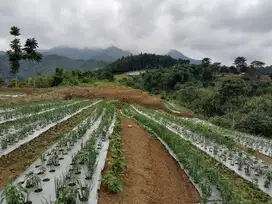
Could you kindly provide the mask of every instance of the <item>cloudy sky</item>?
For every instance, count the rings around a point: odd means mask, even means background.
[[[177,49],[187,56],[194,58],[210,57],[214,61],[219,61],[230,65],[236,56],[245,56],[249,61],[257,59],[272,65],[272,21],[272,0],[171,0],[47,0],[0,0],[0,50],[7,50],[11,38],[9,34],[9,28],[14,25],[19,27],[24,38],[32,36],[38,40],[41,48],[47,49],[55,46],[86,47],[106,47],[112,45],[134,52],[146,52],[165,53],[170,49]]]

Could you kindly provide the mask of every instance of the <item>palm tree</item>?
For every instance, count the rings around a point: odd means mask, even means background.
[[[20,36],[21,35],[20,30],[18,27],[14,26],[13,25],[10,29],[10,34],[16,37]]]
[[[10,34],[14,36],[14,39],[12,40],[10,46],[11,48],[12,49],[7,51],[7,55],[8,55],[11,68],[11,73],[15,75],[16,77],[16,88],[17,86],[17,73],[19,72],[20,64],[21,63],[19,63],[22,58],[22,53],[20,39],[16,38],[21,35],[19,27],[13,26],[10,29]]]
[[[33,83],[34,83],[33,85],[35,89],[35,62],[39,63],[42,59],[42,54],[39,53],[35,50],[39,47],[37,42],[35,38],[28,38],[25,43],[24,48],[22,49],[24,52],[24,59],[28,60],[29,62],[29,68],[33,67],[33,75],[34,73],[33,80],[34,78]]]

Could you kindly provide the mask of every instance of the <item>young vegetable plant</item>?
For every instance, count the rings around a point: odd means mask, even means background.
[[[33,191],[37,192],[37,193],[42,191],[41,184],[41,180],[39,176],[36,173],[32,172],[28,172],[30,173],[26,174],[26,188],[33,188],[34,186],[35,190]]]
[[[103,176],[103,180],[102,181],[103,185],[107,186],[107,189],[110,191],[108,192],[114,193],[118,193],[123,191],[124,185],[123,181],[122,181],[115,176],[114,173],[109,171],[110,172],[108,172]]]
[[[27,200],[26,198],[27,190],[24,188],[19,184],[17,185],[11,183],[13,182],[9,182],[4,189],[1,195],[1,203],[5,202],[7,204],[25,204]]]
[[[78,182],[79,187],[78,190],[78,197],[81,202],[87,202],[89,199],[89,197],[91,189],[91,184]]]

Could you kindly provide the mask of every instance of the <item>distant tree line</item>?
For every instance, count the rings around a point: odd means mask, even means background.
[[[199,114],[214,123],[224,127],[237,129],[249,133],[271,137],[272,127],[272,85],[271,81],[261,80],[255,72],[250,73],[251,69],[257,69],[257,66],[264,66],[264,63],[255,62],[250,64],[249,66],[245,64],[245,60],[241,58],[235,60],[235,66],[229,68],[237,71],[237,73],[241,72],[249,72],[252,76],[245,75],[237,77],[226,74],[226,71],[221,71],[223,66],[218,63],[211,63],[210,58],[203,58],[201,65],[197,65],[181,64],[168,68],[148,70],[137,76],[121,79],[120,82],[128,86],[147,91],[154,94],[161,94],[163,99],[167,99],[174,100],[184,106],[191,109],[197,114]]]
[[[104,68],[108,71],[114,74],[118,74],[132,71],[143,70],[155,69],[162,68],[169,68],[174,66],[185,65],[189,65],[191,61],[180,59],[175,59],[169,56],[165,55],[160,55],[144,53],[143,55],[142,53],[138,55],[133,55],[121,58],[112,63],[109,64]],[[201,65],[190,65],[195,67],[203,66],[208,67],[215,73],[230,73],[232,74],[247,73],[255,75],[262,73],[258,70],[265,68],[265,63],[260,61],[254,60],[248,66],[246,57],[236,57],[232,66],[228,66],[222,65],[218,62],[211,63],[211,58],[203,58]],[[271,72],[272,74],[272,69]]]
[[[159,55],[143,53],[145,54],[140,53],[142,54],[137,55],[133,55],[121,58],[106,66],[105,68],[114,74],[124,73],[126,72],[139,70],[148,69],[152,69],[169,67],[173,66],[178,63],[179,60],[173,59],[172,57],[164,55]]]

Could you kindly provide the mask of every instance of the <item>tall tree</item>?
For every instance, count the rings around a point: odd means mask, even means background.
[[[61,84],[64,78],[64,72],[63,68],[56,67],[58,68],[55,69],[55,73],[53,77],[53,86],[57,86]]]
[[[20,40],[20,39],[17,37],[21,35],[20,30],[18,27],[14,26],[12,26],[10,30],[10,34],[15,38],[11,41],[10,46],[11,49],[7,51],[7,56],[8,54],[10,65],[12,75],[13,73],[16,77],[16,88],[17,86],[17,74],[19,71],[20,65],[20,61],[22,58],[22,52]]]
[[[209,85],[213,78],[213,73],[211,67],[211,59],[209,58],[203,58],[201,63],[203,74],[202,76],[203,80],[203,85],[205,86]]]
[[[42,59],[42,53],[41,55],[38,51],[37,53],[37,48],[39,47],[37,42],[35,38],[28,38],[26,41],[23,49],[24,53],[23,58],[29,61],[29,68],[33,67],[33,75],[34,73],[33,80],[33,85],[35,89],[35,77],[36,73],[35,68],[35,63],[39,63]]]
[[[219,72],[221,68],[221,63],[219,62],[215,62],[211,65],[213,73],[215,74]]]
[[[3,77],[0,73],[0,88],[3,84],[4,85],[5,80],[4,75]]]
[[[203,58],[201,62],[201,65],[205,67],[207,67],[211,65],[211,59],[209,58]]]
[[[228,67],[224,65],[222,67],[221,65],[220,72],[224,73],[228,73],[229,71]]]
[[[35,62],[39,62],[43,59],[41,54],[37,52],[38,44],[35,38],[28,38],[25,43],[23,50],[22,48],[20,40],[18,37],[21,35],[20,30],[17,26],[12,26],[10,30],[10,34],[14,36],[14,39],[11,41],[10,46],[11,49],[7,51],[7,56],[8,54],[11,69],[11,73],[13,73],[16,77],[16,88],[17,86],[17,73],[19,72],[20,66],[20,60],[28,60],[29,62],[29,67],[33,66]],[[35,78],[34,80],[34,89],[35,87]],[[34,73],[35,75],[35,71],[34,69]]]
[[[237,68],[234,66],[230,66],[229,68],[229,72],[234,74],[238,74]]]
[[[234,60],[234,64],[239,71],[242,72],[246,72],[247,70],[247,62],[246,64],[247,59],[244,57],[238,57]]]
[[[251,62],[250,67],[257,68],[255,69],[262,68],[265,66],[265,63],[261,61],[259,61],[255,60]]]

